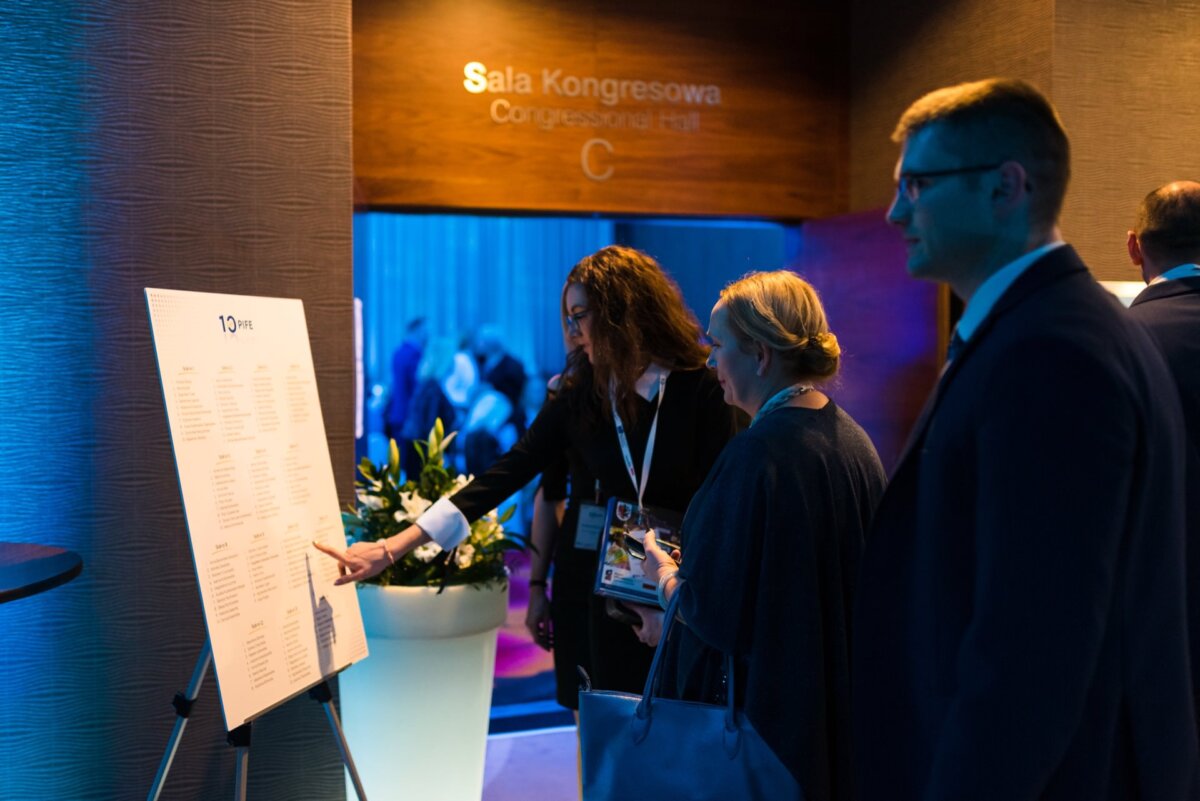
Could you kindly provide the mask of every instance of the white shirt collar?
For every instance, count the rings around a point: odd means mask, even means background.
[[[1200,265],[1191,263],[1176,266],[1155,277],[1149,281],[1150,286],[1161,282],[1182,278],[1200,276]]]
[[[1057,240],[1027,253],[1010,262],[987,278],[979,287],[966,306],[956,328],[959,337],[965,342],[971,337],[1009,287],[1036,261],[1053,250],[1064,245],[1063,241]]]

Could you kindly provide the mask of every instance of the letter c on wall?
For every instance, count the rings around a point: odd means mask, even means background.
[[[598,145],[603,147],[611,155],[614,151],[613,146],[607,140],[599,138],[593,138],[586,141],[581,150],[581,166],[584,173],[590,180],[601,182],[609,179],[613,175],[614,169],[610,166],[602,172],[598,173],[591,168],[590,161],[590,153],[593,147]]]

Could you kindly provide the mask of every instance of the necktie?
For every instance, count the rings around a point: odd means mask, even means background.
[[[965,343],[955,327],[947,349],[946,359],[939,372],[939,383],[941,378],[946,372],[953,361],[961,351]]]
[[[955,327],[948,348],[946,362],[948,364],[954,360],[961,351],[965,343]]]

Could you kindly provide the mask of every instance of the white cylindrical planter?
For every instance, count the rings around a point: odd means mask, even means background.
[[[342,718],[348,744],[369,801],[480,801],[498,631],[507,614],[508,584],[493,583],[488,585],[447,587],[439,596],[436,588],[360,586],[359,598],[370,655],[341,674],[339,681]],[[356,799],[353,786],[347,780],[347,799]]]

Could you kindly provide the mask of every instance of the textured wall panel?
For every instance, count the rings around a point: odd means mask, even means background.
[[[953,83],[1002,75],[1024,78],[1051,92],[1051,57],[1054,0],[1015,0],[1003,3],[981,0],[854,0],[852,23],[850,158],[850,210],[860,210],[889,205],[893,191],[892,172],[899,151],[889,137],[901,113],[914,99],[933,89]]]
[[[85,109],[79,86],[81,68],[73,59],[82,37],[79,24],[64,24],[55,5],[31,1],[6,3],[0,16],[0,343],[0,540],[56,542],[83,550],[89,542],[87,517],[95,495],[89,455],[93,432],[86,408],[95,373],[84,232],[79,198],[85,190],[79,129]],[[82,641],[92,622],[83,585],[91,577],[87,571],[80,580],[49,593],[0,606],[0,716],[0,799],[85,797],[82,793],[39,793],[55,786],[55,773],[91,741],[85,730],[95,724],[70,719],[91,714],[92,688],[85,663],[91,648]]]
[[[1200,2],[1192,0],[1057,0],[1054,29],[1054,99],[1072,138],[1074,173],[1063,216],[1064,235],[1075,245],[1098,279],[1137,280],[1141,277],[1129,263],[1124,240],[1142,197],[1154,188],[1177,178],[1200,178],[1200,10]]]
[[[349,0],[233,0],[60,3],[8,0],[0,11],[0,62],[5,76],[0,138],[1,333],[7,354],[0,375],[2,537],[61,544],[82,552],[85,574],[65,588],[0,608],[0,670],[7,690],[0,697],[0,748],[6,755],[0,799],[119,799],[144,797],[172,726],[171,695],[187,683],[204,634],[142,294],[144,286],[303,298],[340,497],[349,498],[352,475],[350,16]],[[257,799],[342,798],[343,784],[337,753],[319,706],[301,698],[256,722],[250,772],[250,796]],[[162,797],[188,799],[226,797],[232,790],[233,758],[224,743],[215,686],[209,677]]]

